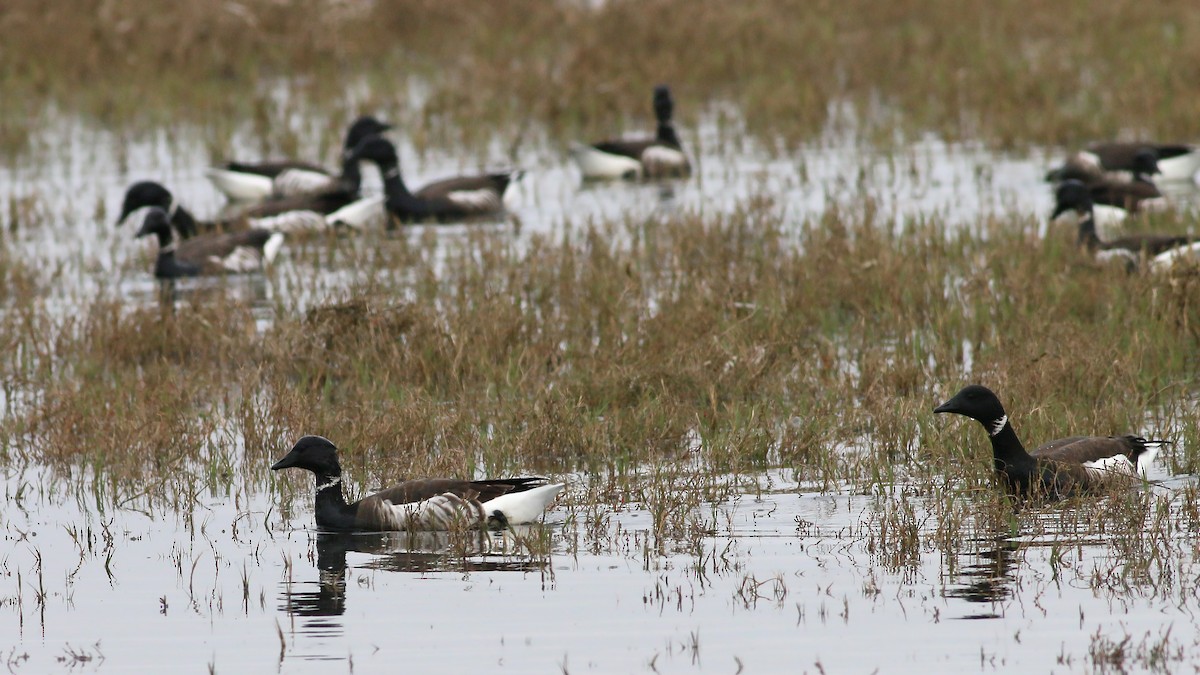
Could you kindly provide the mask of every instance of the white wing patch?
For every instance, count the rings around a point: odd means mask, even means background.
[[[255,228],[263,229],[288,234],[321,232],[329,228],[328,221],[324,215],[315,211],[307,210],[299,210],[295,211],[289,211],[276,215],[249,219],[250,225]]]
[[[330,189],[336,185],[337,179],[323,172],[301,169],[288,169],[279,173],[275,178],[273,184],[274,195],[283,197],[305,195],[324,191]]]
[[[677,173],[688,168],[688,163],[686,156],[680,151],[669,147],[658,145],[652,145],[643,152],[641,159],[645,173],[650,176]]]
[[[248,246],[238,246],[233,251],[223,258],[216,256],[209,258],[213,263],[220,266],[226,271],[234,273],[242,273],[253,272],[261,269],[263,263],[261,250]]]
[[[342,225],[357,229],[361,229],[378,224],[382,227],[386,215],[384,196],[376,195],[357,200],[325,216],[325,220],[331,227]]]
[[[1139,473],[1128,456],[1121,454],[1103,458],[1089,462],[1084,462],[1083,465],[1088,474],[1089,478],[1102,479],[1117,477],[1134,477]]]
[[[632,158],[604,152],[594,147],[580,144],[574,144],[569,152],[578,165],[582,174],[586,178],[640,178],[642,174],[642,163]]]
[[[451,493],[444,493],[419,502],[396,505],[385,501],[392,514],[393,526],[398,530],[446,530],[464,526],[476,526],[485,520],[485,512],[477,500],[468,500]]]
[[[502,200],[495,190],[489,189],[478,189],[476,190],[463,190],[450,192],[446,196],[448,200],[465,210],[482,213],[486,212],[497,211],[503,208]]]

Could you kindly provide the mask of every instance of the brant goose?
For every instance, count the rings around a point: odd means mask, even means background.
[[[239,232],[197,236],[176,245],[173,240],[173,231],[167,212],[157,207],[151,207],[146,213],[141,227],[136,234],[136,238],[152,235],[157,235],[159,249],[153,273],[158,279],[165,279],[231,273],[245,273],[258,271],[273,260],[283,242],[284,234],[262,229],[250,229]]]
[[[463,525],[507,526],[536,521],[565,486],[536,477],[482,480],[434,479],[409,480],[350,504],[345,501],[341,486],[341,469],[334,444],[321,436],[303,436],[287,455],[270,467],[272,471],[295,467],[311,471],[316,478],[315,517],[318,529],[328,531],[369,531],[444,530]]]
[[[354,152],[355,157],[376,163],[383,177],[387,209],[399,222],[408,223],[426,221],[448,221],[499,213],[504,209],[503,196],[509,184],[521,175],[518,169],[482,175],[443,179],[427,185],[415,192],[410,192],[401,176],[396,148],[388,139],[378,135],[367,138],[357,146]]]
[[[1028,453],[1015,433],[999,399],[992,391],[982,385],[968,385],[952,398],[934,409],[934,413],[956,413],[979,421],[988,433],[992,444],[995,470],[1010,492],[1017,495],[1042,495],[1065,497],[1083,492],[1113,480],[1143,478],[1162,441],[1152,441],[1132,435],[1107,437],[1095,436],[1078,436],[1053,440]]]
[[[686,177],[690,172],[690,166],[672,122],[674,103],[669,89],[665,84],[654,88],[653,105],[658,124],[656,137],[647,139],[626,139],[608,140],[590,145],[576,144],[571,148],[570,153],[578,165],[585,179],[625,179]]]
[[[1116,255],[1123,255],[1123,252],[1135,255],[1143,253],[1154,256],[1195,241],[1193,237],[1179,235],[1135,234],[1107,241],[1101,240],[1097,233],[1094,218],[1095,207],[1091,190],[1081,182],[1073,179],[1062,182],[1056,190],[1056,205],[1051,217],[1051,221],[1069,211],[1074,212],[1078,219],[1078,243],[1089,251],[1097,255],[1107,252],[1112,252]]]
[[[134,212],[146,207],[156,207],[165,210],[178,238],[186,240],[200,233],[242,230],[248,228],[264,229],[291,234],[323,231],[340,226],[360,229],[370,224],[382,211],[382,198],[377,196],[362,198],[348,202],[340,199],[326,203],[322,203],[323,196],[282,199],[262,203],[241,212],[237,217],[207,221],[198,220],[185,208],[180,206],[170,191],[159,183],[151,181],[141,181],[127,188],[117,222],[118,227]],[[334,207],[335,201],[342,205]]]
[[[1128,180],[1115,180],[1108,176],[1092,181],[1082,181],[1089,186],[1095,204],[1115,207],[1123,209],[1130,213],[1139,211],[1143,206],[1155,206],[1159,208],[1166,206],[1161,193],[1153,181],[1152,176],[1160,173],[1154,151],[1148,148],[1143,148],[1136,153],[1131,171],[1132,177]]]
[[[357,161],[351,159],[351,152],[363,138],[390,130],[390,125],[370,116],[362,116],[353,122],[346,132],[343,145],[341,175],[336,175],[324,168],[311,163],[295,160],[283,160],[253,163],[231,161],[207,171],[207,176],[217,189],[233,201],[258,201],[274,197],[287,197],[334,191],[358,194],[361,178]]]
[[[1161,179],[1168,181],[1193,180],[1200,167],[1200,147],[1183,144],[1134,143],[1104,143],[1091,145],[1084,150],[1070,155],[1061,166],[1047,173],[1047,180],[1054,182],[1070,179],[1093,181],[1107,174],[1114,178],[1127,180],[1135,168],[1135,160],[1140,151],[1148,149],[1154,152]]]

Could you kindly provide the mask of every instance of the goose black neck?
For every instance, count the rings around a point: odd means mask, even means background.
[[[997,470],[1004,470],[1006,466],[1017,466],[1034,463],[1034,459],[1026,450],[1007,418],[1007,416],[991,422],[981,422],[989,434]],[[999,431],[995,430],[996,425],[1001,425]]]
[[[659,122],[657,130],[657,140],[661,143],[668,145],[675,148],[682,148],[681,144],[676,132],[670,119]]]
[[[348,505],[344,497],[340,476],[315,475],[315,518],[317,526],[323,530],[336,530],[340,531],[354,529],[355,509]]]
[[[417,197],[410,192],[400,174],[398,161],[390,160],[378,163],[383,179],[388,211],[402,221],[407,222],[439,217],[444,215],[428,200]]]
[[[1104,246],[1097,233],[1092,211],[1088,210],[1079,220],[1078,228],[1078,245],[1089,251],[1095,251],[1100,249]]]
[[[358,159],[354,158],[350,152],[344,152],[341,173],[341,182],[344,188],[357,193],[361,186],[361,172]]]

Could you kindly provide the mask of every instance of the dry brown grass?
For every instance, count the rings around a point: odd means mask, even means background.
[[[638,486],[632,467],[660,465],[682,472],[748,474],[773,466],[792,466],[801,480],[879,490],[902,481],[923,494],[990,488],[985,440],[976,425],[935,423],[930,408],[969,380],[985,382],[1001,394],[1021,435],[1032,442],[1077,433],[1149,432],[1195,438],[1189,400],[1196,369],[1197,307],[1178,294],[1191,278],[1126,275],[1088,262],[1063,231],[1038,240],[1029,221],[984,219],[976,229],[948,233],[934,220],[891,233],[868,207],[857,213],[835,211],[798,229],[765,203],[725,216],[691,216],[595,226],[559,243],[537,238],[526,247],[483,234],[449,242],[445,259],[402,253],[361,259],[370,281],[302,312],[281,303],[269,328],[260,333],[250,310],[215,295],[194,297],[174,311],[139,308],[122,299],[103,300],[78,320],[49,314],[33,292],[16,296],[0,327],[12,357],[3,362],[14,406],[5,429],[8,449],[23,458],[64,468],[82,462],[120,481],[177,460],[228,462],[227,438],[244,438],[248,475],[257,476],[302,433],[323,433],[344,447],[347,468],[371,486],[416,474],[529,471],[617,476],[629,490]],[[1195,444],[1182,442],[1164,454],[1175,467],[1195,467]],[[304,273],[279,270],[297,294],[308,295]],[[319,260],[316,243],[297,250],[297,266]],[[965,344],[974,360],[966,373]]]
[[[0,14],[0,68],[6,95],[0,131],[6,148],[21,147],[47,101],[60,103],[121,129],[147,120],[200,123],[221,151],[233,120],[250,121],[268,150],[286,150],[294,134],[293,115],[316,120],[304,133],[318,132],[336,144],[343,121],[365,107],[399,120],[417,143],[514,139],[523,125],[533,121],[559,140],[650,125],[649,90],[658,81],[675,84],[682,123],[691,127],[709,102],[733,102],[753,134],[808,142],[827,129],[846,129],[869,138],[890,140],[897,129],[1007,144],[1076,143],[1097,138],[1146,135],[1166,139],[1195,139],[1200,20],[1187,0],[1151,3],[1121,0],[1075,5],[978,0],[892,3],[776,0],[756,3],[615,0],[603,3],[489,2],[447,3],[423,0],[368,4],[314,0],[185,3],[148,9],[133,0],[73,0],[64,4],[14,0]],[[855,111],[849,117],[837,112],[845,102]],[[416,82],[420,101],[409,96]]]

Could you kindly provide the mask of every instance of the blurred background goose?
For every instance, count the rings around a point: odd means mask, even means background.
[[[448,178],[431,183],[414,192],[410,191],[402,178],[396,149],[389,140],[381,136],[374,136],[366,139],[355,149],[354,156],[377,164],[383,178],[387,211],[396,219],[403,223],[458,220],[501,213],[504,209],[504,195],[511,182],[520,177],[520,171],[515,169],[479,175]]]
[[[347,130],[342,147],[342,163],[340,176],[317,164],[291,159],[253,163],[233,161],[209,169],[206,174],[215,187],[230,199],[236,201],[259,201],[271,198],[300,196],[328,192],[348,192],[357,196],[362,180],[357,161],[350,160],[352,150],[366,137],[382,133],[392,128],[389,124],[382,122],[371,116],[362,116],[355,120]]]
[[[153,273],[158,279],[172,279],[197,276],[260,271],[273,260],[282,246],[284,234],[255,228],[238,232],[200,235],[176,244],[167,212],[159,207],[152,207],[146,211],[141,228],[136,232],[135,239],[153,235],[158,239],[159,250]]]
[[[690,164],[685,154],[673,124],[673,98],[667,85],[660,85],[654,88],[653,105],[658,125],[655,137],[643,139],[625,139],[607,140],[589,145],[577,144],[571,148],[570,153],[577,164],[585,179],[627,179],[684,177],[690,174]]]
[[[1054,182],[1070,179],[1092,182],[1104,177],[1115,180],[1129,180],[1138,163],[1138,154],[1143,150],[1154,152],[1160,179],[1166,181],[1192,181],[1200,167],[1200,147],[1186,144],[1162,144],[1145,142],[1096,143],[1081,151],[1071,154],[1061,166],[1050,171],[1047,175],[1047,180]]]

